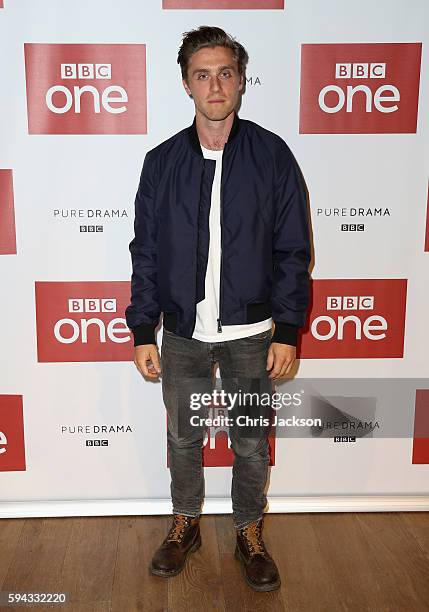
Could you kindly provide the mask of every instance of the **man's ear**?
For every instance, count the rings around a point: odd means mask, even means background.
[[[240,74],[239,91],[242,91],[244,87],[244,80],[245,78],[243,74],[241,76]]]
[[[191,95],[191,92],[185,79],[182,79],[182,83],[184,87],[187,94],[190,95]]]

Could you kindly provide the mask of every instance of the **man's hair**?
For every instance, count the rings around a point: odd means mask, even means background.
[[[222,46],[232,50],[234,59],[237,61],[239,74],[244,76],[247,62],[249,58],[247,52],[243,46],[230,35],[221,28],[203,25],[196,29],[183,33],[182,44],[178,52],[177,63],[180,64],[182,77],[185,81],[187,78],[188,64],[191,56],[202,48],[209,47]]]

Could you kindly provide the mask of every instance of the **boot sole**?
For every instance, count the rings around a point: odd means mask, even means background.
[[[197,539],[190,549],[187,552],[184,558],[182,565],[178,568],[174,570],[170,571],[160,570],[153,567],[152,562],[149,568],[151,573],[157,576],[166,577],[166,578],[175,576],[183,570],[186,563],[188,557],[190,553],[194,552],[200,548],[201,544],[201,536],[199,535]]]
[[[262,592],[266,592],[276,590],[281,586],[281,579],[274,583],[266,584],[260,584],[252,582],[247,575],[245,569],[245,565],[244,560],[238,548],[236,546],[234,557],[240,562],[241,570],[246,582],[250,587],[256,591]]]

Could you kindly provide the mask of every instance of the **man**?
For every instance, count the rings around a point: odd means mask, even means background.
[[[248,120],[240,119],[236,111],[245,82],[245,68],[248,56],[243,46],[218,27],[203,26],[185,33],[178,56],[185,91],[195,103],[194,123],[146,153],[135,203],[135,236],[130,245],[133,266],[131,303],[126,310],[127,323],[134,335],[135,365],[144,377],[155,381],[162,373],[162,393],[168,416],[168,445],[174,518],[169,533],[153,556],[150,570],[157,576],[174,576],[182,570],[189,554],[201,545],[199,522],[204,493],[202,454],[204,425],[190,425],[190,395],[213,389],[213,366],[218,363],[223,384],[229,389],[255,389],[270,392],[273,380],[287,375],[295,360],[298,329],[304,325],[309,296],[310,241],[304,184],[292,152],[279,136]],[[234,456],[231,494],[237,539],[235,553],[248,584],[257,591],[271,591],[281,586],[278,570],[262,539],[263,512],[267,502],[265,494],[269,462],[268,426],[251,428],[243,435],[235,419],[229,432]],[[162,311],[164,328],[160,359],[154,333]]]

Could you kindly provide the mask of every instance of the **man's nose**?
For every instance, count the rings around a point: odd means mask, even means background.
[[[210,80],[210,89],[213,91],[217,91],[221,89],[220,81],[218,77],[217,76],[213,76]]]

